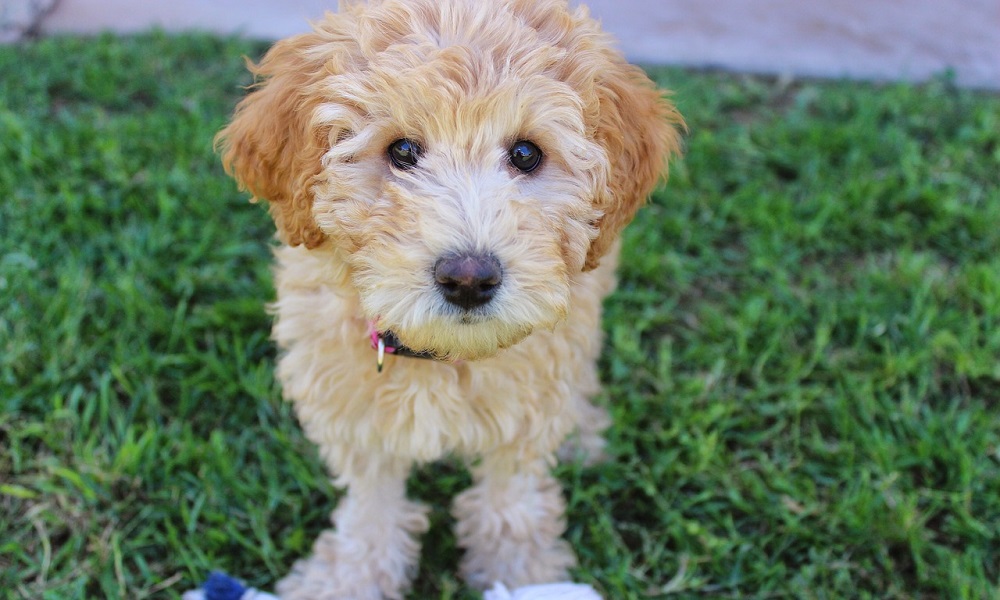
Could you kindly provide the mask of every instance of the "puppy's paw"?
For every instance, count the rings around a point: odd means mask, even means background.
[[[575,565],[575,556],[570,546],[561,536],[565,528],[563,513],[565,507],[559,483],[549,475],[520,474],[510,478],[502,477],[494,479],[487,477],[457,497],[452,511],[457,519],[456,530],[459,545],[466,550],[461,566],[462,576],[472,586],[483,590],[499,581],[512,587],[568,580],[568,569]]]
[[[497,582],[501,582],[509,586],[518,587],[527,585],[565,581],[569,579],[568,570],[576,564],[575,556],[568,543],[560,539],[541,545],[536,541],[530,542],[507,539],[509,540],[494,540],[490,545],[489,551],[471,548],[467,552],[461,564],[461,571],[464,579],[469,585],[478,589],[485,589]]]
[[[338,541],[334,532],[326,531],[317,539],[313,555],[294,564],[290,573],[276,584],[276,592],[282,600],[402,600],[405,591],[408,587],[410,578],[406,568],[399,565],[373,564],[377,561],[365,561],[367,556],[359,546],[356,552],[348,552]]]

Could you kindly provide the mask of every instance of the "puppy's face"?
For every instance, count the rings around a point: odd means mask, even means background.
[[[570,274],[581,271],[600,216],[591,199],[607,180],[604,148],[587,137],[579,98],[567,85],[533,69],[517,68],[519,74],[491,72],[495,66],[468,52],[407,45],[376,57],[365,76],[343,75],[330,78],[331,99],[317,111],[321,126],[329,125],[333,142],[322,158],[324,167],[314,184],[314,217],[319,228],[346,253],[365,313],[411,348],[426,349],[440,355],[469,359],[489,355],[522,339],[535,328],[553,326],[567,311]]]
[[[567,313],[571,277],[597,263],[652,188],[668,155],[677,149],[676,116],[639,70],[626,64],[584,14],[570,15],[562,2],[489,3],[429,0],[389,1],[373,7],[351,7],[317,25],[316,32],[278,43],[256,69],[265,82],[242,102],[232,123],[219,135],[226,165],[253,194],[268,199],[285,243],[335,248],[348,264],[365,316],[412,348],[448,358],[477,359],[516,343],[536,329],[553,327]]]

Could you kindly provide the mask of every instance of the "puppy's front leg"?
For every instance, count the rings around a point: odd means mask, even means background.
[[[525,465],[519,465],[515,451],[493,453],[485,457],[481,465],[472,470],[476,485],[457,496],[452,510],[458,521],[456,531],[459,543],[466,551],[462,566],[463,575],[469,584],[479,588],[486,588],[499,581],[510,587],[567,580],[567,569],[575,565],[575,555],[561,536],[565,529],[564,511],[565,505],[559,483],[549,472],[545,459],[536,459]]]
[[[402,461],[354,456],[337,480],[337,484],[348,485],[347,493],[333,513],[334,529],[323,532],[315,542],[312,556],[295,564],[291,573],[279,582],[276,589],[283,600],[368,600],[401,599],[409,584],[417,564],[420,548],[418,537],[428,529],[427,508],[406,498],[405,485],[411,464]]]

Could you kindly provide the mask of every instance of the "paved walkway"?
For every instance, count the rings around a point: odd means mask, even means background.
[[[1000,89],[1000,0],[828,0],[823,2],[787,0],[587,0],[593,12],[621,41],[622,47],[633,60],[648,63],[665,63],[795,75],[921,80],[953,68],[960,84]],[[140,31],[155,25],[171,30],[196,29],[274,39],[304,30],[309,20],[336,6],[336,0],[175,0],[168,2],[125,0],[0,0],[0,22],[16,25],[7,31],[7,38],[16,37],[19,22],[22,26],[32,7],[56,4],[54,11],[42,20],[40,30],[46,33],[89,33],[109,29],[124,32]]]

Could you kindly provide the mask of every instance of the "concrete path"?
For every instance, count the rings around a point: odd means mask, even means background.
[[[588,0],[593,12],[620,41],[623,49],[634,61],[699,66],[791,75],[922,80],[952,68],[961,85],[1000,89],[1000,0]],[[1,0],[0,23],[30,12],[30,7],[58,2],[54,10],[40,24],[43,33],[91,33],[106,29],[131,33],[159,25],[169,30],[196,29],[274,39],[305,30],[308,21],[335,7],[337,0],[174,0],[167,2],[126,0]]]

